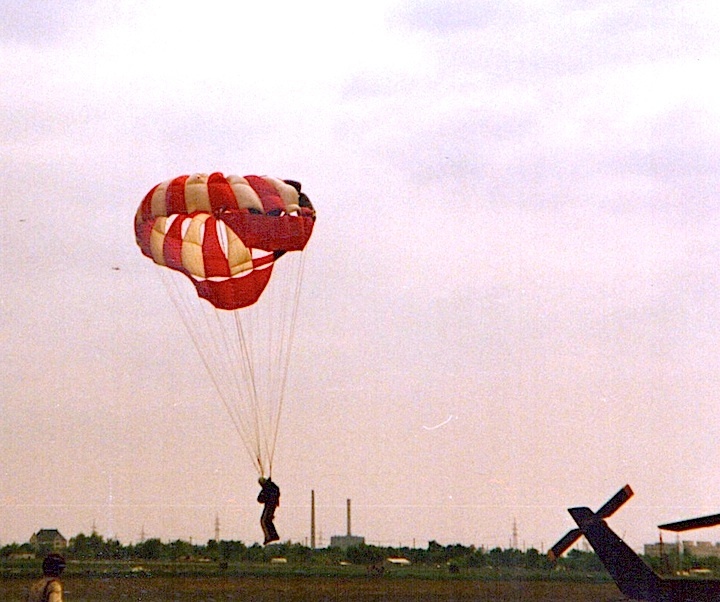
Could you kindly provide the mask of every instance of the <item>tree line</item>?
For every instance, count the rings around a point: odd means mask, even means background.
[[[334,564],[342,562],[364,565],[378,564],[388,558],[405,558],[413,564],[426,565],[447,565],[460,568],[487,567],[547,570],[559,566],[570,570],[591,571],[604,571],[602,565],[594,553],[572,550],[555,565],[546,556],[533,548],[525,550],[493,548],[489,550],[457,544],[444,546],[435,541],[429,541],[427,548],[387,547],[363,544],[345,549],[334,547],[312,549],[301,544],[288,542],[265,547],[256,543],[249,546],[240,541],[211,540],[201,545],[182,540],[164,542],[154,537],[136,544],[122,545],[118,540],[94,534],[88,535],[80,534],[70,539],[67,547],[63,552],[68,560],[198,561],[223,562],[266,562],[275,557],[285,558],[289,562],[300,564]],[[0,548],[0,558],[7,559],[20,557],[27,554],[44,555],[48,550],[36,549],[29,544],[14,544]]]

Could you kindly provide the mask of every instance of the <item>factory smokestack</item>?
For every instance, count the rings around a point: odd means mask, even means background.
[[[315,548],[315,533],[316,529],[315,518],[315,495],[314,490],[311,490],[311,527],[310,548],[314,550]]]
[[[347,498],[347,537],[351,536],[351,500]]]

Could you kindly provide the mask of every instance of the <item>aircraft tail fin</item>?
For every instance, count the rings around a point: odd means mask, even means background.
[[[662,586],[662,579],[618,536],[609,528],[606,522],[590,509],[585,507],[568,509],[582,533],[588,541],[624,595],[637,600],[648,600],[659,599]]]
[[[613,514],[626,502],[634,495],[630,485],[626,485],[596,511],[595,516],[601,519],[607,518]],[[577,528],[570,531],[553,546],[548,554],[549,558],[553,561],[557,559],[579,539],[583,535],[581,529]]]

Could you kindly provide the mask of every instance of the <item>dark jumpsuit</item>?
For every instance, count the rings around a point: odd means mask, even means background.
[[[260,522],[264,535],[264,544],[279,540],[279,536],[273,523],[275,511],[280,503],[280,491],[278,486],[271,480],[267,479],[263,485],[257,499],[258,502],[264,504],[264,508],[262,514]]]

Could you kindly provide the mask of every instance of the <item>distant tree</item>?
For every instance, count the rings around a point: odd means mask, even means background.
[[[346,550],[346,557],[348,561],[354,564],[359,564],[366,565],[375,564],[384,560],[387,556],[383,549],[371,545],[361,544],[360,545],[351,547]]]
[[[414,548],[407,550],[404,555],[414,564],[428,564],[427,558],[428,556],[427,550],[420,548]]]
[[[246,559],[247,546],[239,541],[233,541],[221,540],[219,544],[220,559],[226,561],[238,561]]]
[[[165,555],[165,549],[160,539],[152,538],[139,543],[135,548],[134,552],[137,558],[148,560],[161,560]]]
[[[277,555],[287,558],[289,562],[297,563],[299,564],[312,562],[313,553],[309,548],[298,543],[292,543],[288,542],[282,544],[277,547]]]
[[[95,533],[87,536],[82,533],[70,539],[66,554],[72,558],[81,559],[121,559],[129,557],[129,549],[122,546],[118,540],[114,539],[110,539],[106,540],[101,536]]]
[[[448,560],[445,548],[438,543],[434,540],[428,542],[428,546],[425,561],[432,564],[443,564]]]
[[[329,547],[329,548],[313,550],[313,560],[316,564],[320,564],[326,566],[335,565],[346,559],[343,550],[337,547]]]
[[[116,539],[107,539],[101,549],[101,559],[108,559],[119,560],[129,558],[129,551]]]
[[[491,566],[498,567],[504,565],[504,561],[503,550],[498,547],[491,549],[488,553],[488,561]]]
[[[94,545],[95,543],[92,538],[81,533],[70,539],[68,543],[68,554],[77,559],[93,559],[97,557],[99,545]]]
[[[469,559],[472,555],[475,549],[467,547],[458,544],[445,547],[445,552],[446,562],[451,563],[451,565],[461,569],[469,566]]]
[[[16,543],[13,543],[0,548],[0,557],[7,558],[15,554],[23,553],[22,546]],[[31,551],[31,546],[28,544],[22,544],[28,549],[28,553],[32,552]]]
[[[191,558],[194,553],[193,545],[188,542],[179,539],[171,542],[167,545],[167,550],[169,558],[174,561]]]
[[[525,567],[529,569],[536,569],[549,570],[553,564],[545,554],[540,554],[535,548],[530,548],[525,553]]]
[[[467,560],[469,567],[480,567],[487,566],[489,560],[487,555],[482,548],[474,550]]]
[[[215,540],[209,540],[205,548],[204,555],[208,558],[216,561],[220,559],[220,548],[219,543]]]
[[[565,557],[561,558],[562,565],[571,570],[586,572],[601,572],[606,571],[598,556],[593,552],[586,552],[576,549],[572,549]]]

